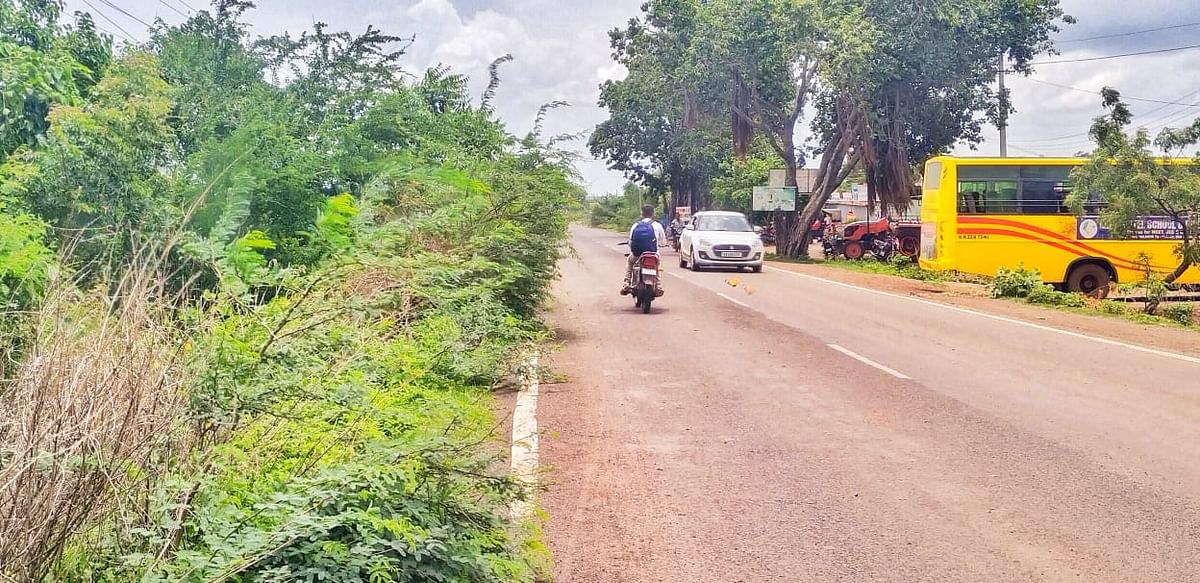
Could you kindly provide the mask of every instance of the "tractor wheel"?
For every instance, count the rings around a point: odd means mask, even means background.
[[[843,255],[850,260],[859,260],[863,258],[865,254],[865,248],[861,241],[848,241],[844,244],[843,251]]]

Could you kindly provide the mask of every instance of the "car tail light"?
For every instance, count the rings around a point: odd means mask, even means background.
[[[648,254],[641,257],[641,263],[643,268],[650,269],[657,269],[659,265],[659,259],[657,256]]]

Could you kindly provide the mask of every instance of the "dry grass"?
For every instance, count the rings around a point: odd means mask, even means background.
[[[80,296],[68,282],[51,291],[42,309],[35,315],[36,335],[14,377],[0,386],[0,549],[0,579],[36,581],[45,576],[73,536],[111,521],[135,521],[144,518],[151,479],[173,464],[195,444],[186,422],[185,368],[181,364],[183,341],[170,324],[164,278],[149,268],[129,272],[110,293]]]

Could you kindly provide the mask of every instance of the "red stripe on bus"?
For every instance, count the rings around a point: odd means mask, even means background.
[[[1087,253],[1130,265],[1130,269],[1141,270],[1142,266],[1120,257],[1100,250],[1094,247],[1063,235],[1040,227],[1030,225],[1016,221],[1001,219],[994,219],[978,217],[960,217],[959,222],[969,224],[982,224],[1006,226],[1027,230],[1056,239],[1061,242],[1077,246]],[[1151,265],[1152,269],[1160,271],[1169,271],[1174,268],[1157,265]]]
[[[958,234],[971,235],[995,235],[1010,236],[1040,243],[1056,248],[1078,257],[1087,257],[1084,253],[1052,241],[1048,241],[1034,236],[1027,233],[1016,232],[999,229],[987,229],[960,229]]]

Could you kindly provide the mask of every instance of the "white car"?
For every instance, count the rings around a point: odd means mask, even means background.
[[[698,212],[686,226],[681,236],[680,266],[697,271],[706,267],[723,267],[750,268],[755,272],[762,272],[764,253],[762,240],[744,215],[736,212],[716,211]]]

